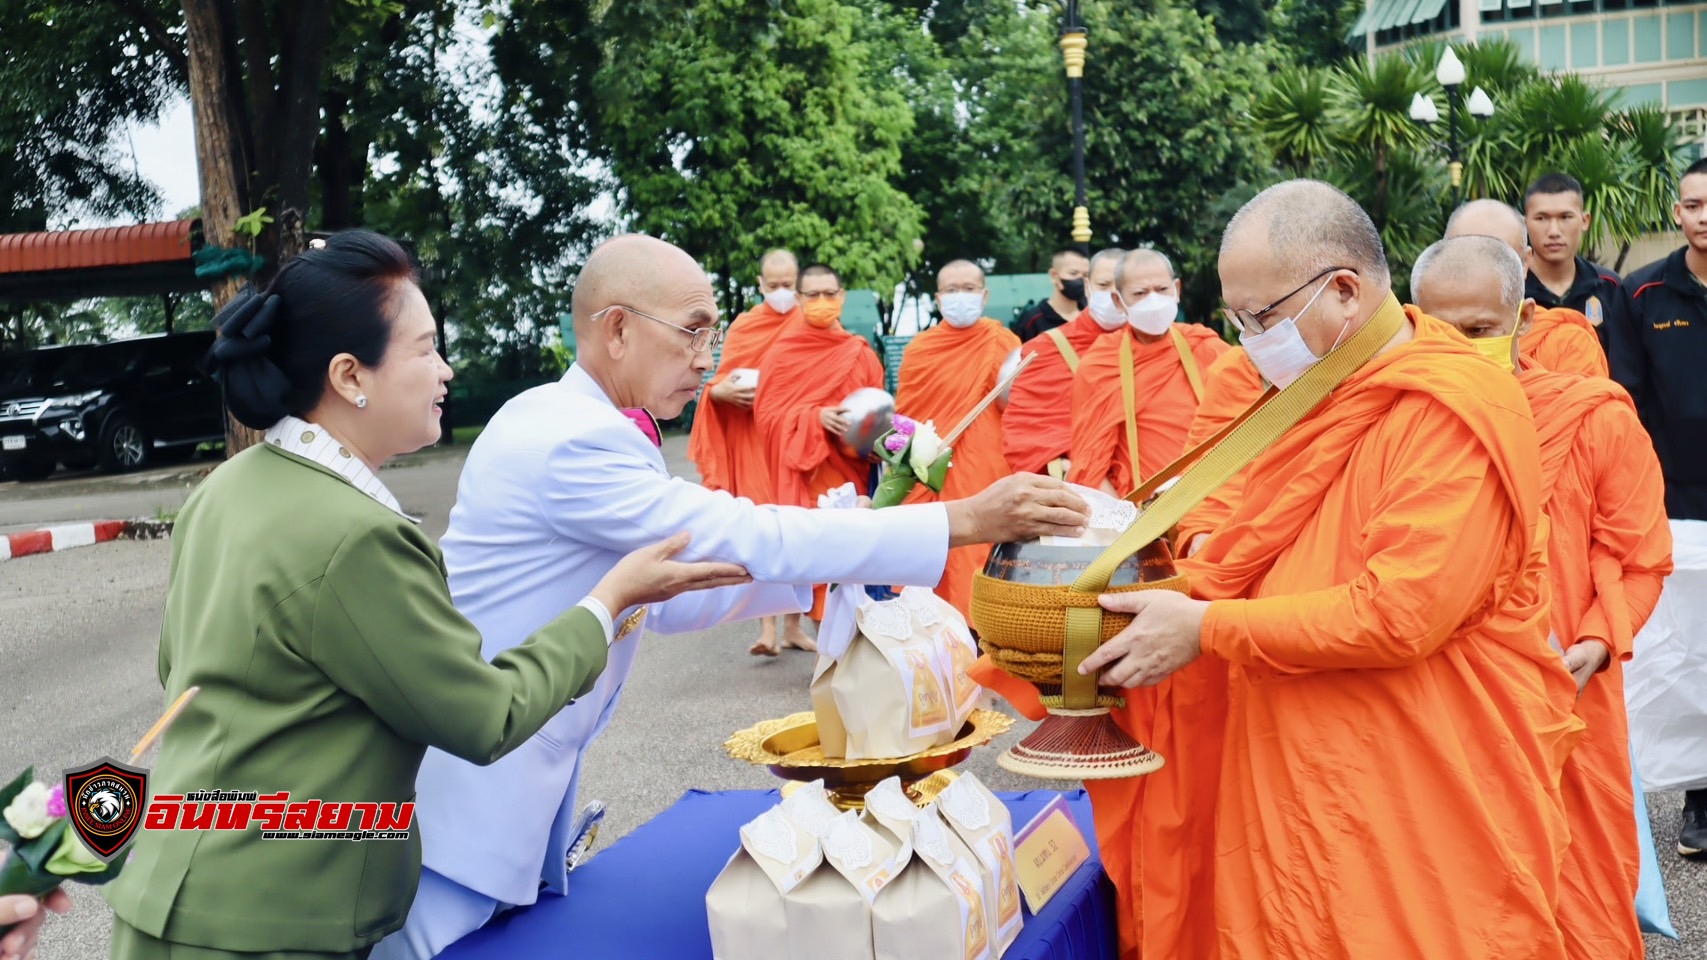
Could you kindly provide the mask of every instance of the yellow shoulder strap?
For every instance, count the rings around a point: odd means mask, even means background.
[[[1079,356],[1073,348],[1062,330],[1058,327],[1047,331],[1045,335],[1049,337],[1057,346],[1068,366],[1070,372],[1075,374],[1079,363]]]
[[[1133,496],[1146,495],[1179,474],[1179,481],[1162,493],[1127,531],[1114,541],[1071,585],[1075,592],[1096,594],[1106,590],[1114,570],[1145,546],[1168,533],[1189,511],[1257,457],[1326,398],[1331,391],[1360,368],[1402,329],[1406,317],[1397,300],[1390,295],[1370,320],[1341,347],[1310,368],[1287,389],[1270,392],[1230,426],[1178,460],[1134,492]],[[1067,608],[1063,671],[1063,705],[1068,708],[1087,709],[1096,703],[1096,677],[1079,675],[1078,666],[1100,645],[1103,610],[1098,606]]]
[[[1143,480],[1139,467],[1139,459],[1135,396],[1135,374],[1133,368],[1132,336],[1122,330],[1119,350],[1120,374],[1125,431],[1127,442],[1132,485],[1136,488]]]
[[[1197,402],[1201,404],[1204,397],[1204,389],[1202,376],[1199,366],[1187,340],[1176,322],[1170,329],[1171,338],[1184,368]]]

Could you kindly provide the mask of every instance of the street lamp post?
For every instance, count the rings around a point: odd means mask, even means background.
[[[1079,19],[1079,6],[1077,0],[1067,0],[1064,27],[1059,43],[1064,59],[1070,94],[1072,130],[1074,149],[1075,207],[1073,215],[1071,236],[1084,254],[1088,255],[1091,233],[1086,186],[1084,129],[1082,99],[1082,83],[1088,43],[1088,32]]]
[[[1436,80],[1446,91],[1449,105],[1448,118],[1448,157],[1454,209],[1462,201],[1463,164],[1461,158],[1458,138],[1460,89],[1467,79],[1466,68],[1453,49],[1448,45],[1437,67]],[[1438,121],[1439,113],[1432,99],[1419,92],[1413,98],[1410,108],[1410,117],[1414,120],[1428,125]],[[1471,93],[1467,106],[1471,115],[1483,119],[1492,116],[1494,107],[1491,99],[1480,86]]]

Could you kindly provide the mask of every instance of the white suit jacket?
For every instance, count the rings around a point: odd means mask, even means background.
[[[572,367],[559,382],[525,392],[507,403],[485,427],[466,459],[447,533],[441,542],[455,606],[481,630],[488,660],[578,603],[624,554],[688,529],[693,541],[681,559],[712,559],[742,564],[756,583],[683,595],[649,610],[643,627],[612,647],[606,669],[590,693],[566,707],[521,747],[487,767],[476,766],[435,749],[428,749],[418,777],[417,812],[425,866],[462,885],[507,904],[532,904],[542,879],[560,894],[566,889],[565,857],[583,751],[611,720],[645,628],[667,633],[696,631],[723,622],[806,610],[812,583],[835,582],[935,585],[943,572],[948,546],[948,518],[942,504],[833,512],[761,505],[669,476],[661,453],[580,367]],[[627,611],[611,611],[619,624]]]

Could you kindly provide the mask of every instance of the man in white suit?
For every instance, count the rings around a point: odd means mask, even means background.
[[[593,692],[565,708],[521,748],[484,768],[429,749],[418,778],[417,814],[423,843],[423,879],[406,926],[377,946],[373,960],[431,957],[506,907],[534,903],[541,882],[562,894],[582,753],[611,720],[645,629],[686,633],[724,622],[802,611],[810,606],[812,583],[841,581],[933,585],[940,579],[949,547],[1051,535],[1076,535],[1088,519],[1088,505],[1055,480],[1035,475],[1008,477],[968,500],[868,511],[821,511],[757,505],[668,475],[661,451],[624,410],[643,409],[672,418],[693,398],[712,360],[717,314],[710,281],[686,252],[650,237],[623,236],[604,243],[588,258],[573,296],[573,317],[581,355],[560,382],[525,392],[505,405],[486,427],[467,458],[443,547],[455,604],[481,629],[488,658],[520,642],[532,631],[573,604],[626,552],[685,530],[693,537],[680,560],[713,559],[744,565],[755,583],[685,595],[644,611],[609,611],[621,635]]]

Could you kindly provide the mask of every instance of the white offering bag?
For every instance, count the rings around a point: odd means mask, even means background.
[[[742,960],[753,957],[780,957],[786,955],[789,946],[784,897],[822,865],[822,855],[818,839],[789,820],[779,807],[773,807],[740,829],[741,845],[705,894],[713,955],[718,960]]]
[[[1634,641],[1633,659],[1625,666],[1625,692],[1631,743],[1643,786],[1650,791],[1707,788],[1707,521],[1672,520],[1674,572],[1668,577],[1656,608]]]
[[[891,830],[906,830],[912,856],[878,898],[873,907],[873,935],[877,960],[910,960],[915,957],[950,958],[954,960],[989,960],[992,956],[983,880],[973,854],[945,825],[933,804],[921,811],[906,798],[896,778],[880,783],[867,797],[867,813]]]
[[[1014,861],[1014,837],[1011,815],[1003,803],[971,773],[962,774],[940,794],[935,803],[955,834],[965,843],[977,860],[984,885],[985,904],[990,923],[992,955],[999,957],[1018,937],[1023,921],[1017,873]]]

